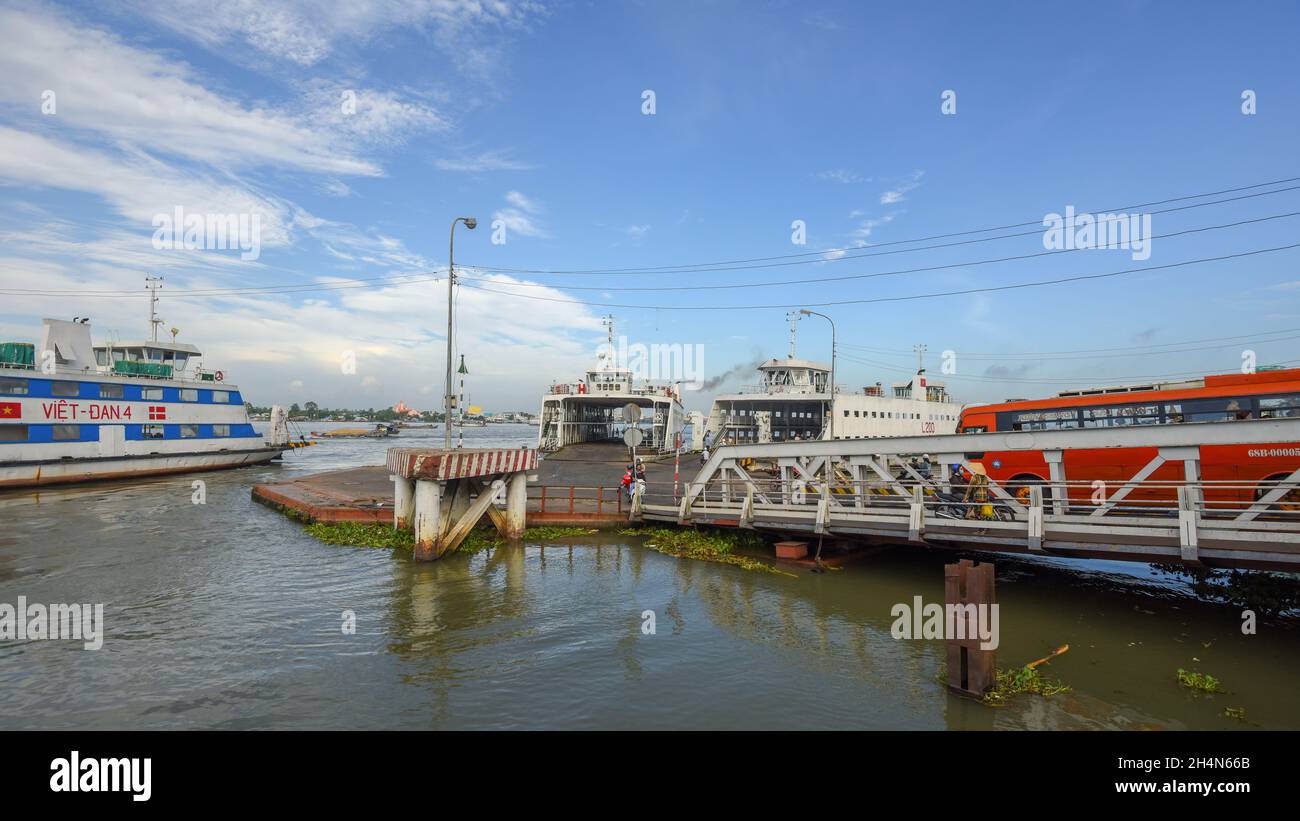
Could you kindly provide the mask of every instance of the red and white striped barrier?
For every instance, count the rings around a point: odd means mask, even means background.
[[[456,449],[392,448],[388,450],[387,467],[394,475],[407,479],[444,480],[485,476],[533,470],[537,467],[537,450],[528,448],[502,449]]]

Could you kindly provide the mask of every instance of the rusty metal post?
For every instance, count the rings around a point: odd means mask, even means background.
[[[414,524],[415,512],[415,481],[392,474],[390,478],[394,483],[394,528],[403,530],[411,528]]]
[[[527,491],[527,472],[517,472],[509,476],[507,483],[506,519],[507,537],[511,539],[521,538],[526,527]]]
[[[945,565],[945,613],[955,606],[959,616],[965,622],[964,638],[949,636],[946,640],[948,685],[950,689],[974,696],[981,697],[996,685],[996,651],[980,649],[981,640],[974,614],[966,605],[975,605],[977,609],[986,609],[996,604],[994,581],[994,564],[987,562],[976,564],[964,559],[957,563]]]
[[[415,483],[415,541],[414,558],[418,561],[428,561],[438,558],[437,544],[443,530],[441,520],[442,512],[442,489],[438,481],[419,479]]]

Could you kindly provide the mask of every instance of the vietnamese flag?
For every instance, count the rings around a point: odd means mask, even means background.
[[[17,402],[0,402],[0,420],[5,419],[17,419],[21,417],[21,405]]]

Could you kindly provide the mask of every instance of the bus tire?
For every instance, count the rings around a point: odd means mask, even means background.
[[[1044,505],[1051,500],[1051,489],[1043,478],[1030,474],[1023,474],[1014,477],[1008,482],[1007,490],[1017,502],[1026,507],[1029,506],[1032,486],[1041,486]]]
[[[1300,488],[1296,488],[1285,494],[1282,498],[1270,505],[1270,510],[1293,512],[1300,511]],[[1254,500],[1258,501],[1269,492],[1274,489],[1274,483],[1280,482],[1286,479],[1289,474],[1281,473],[1267,477],[1254,491]]]

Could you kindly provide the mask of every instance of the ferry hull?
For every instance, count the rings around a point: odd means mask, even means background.
[[[284,449],[278,447],[265,447],[243,450],[114,457],[48,460],[12,463],[0,463],[0,488],[6,489],[80,483],[109,480],[220,470],[265,463],[279,456]]]

